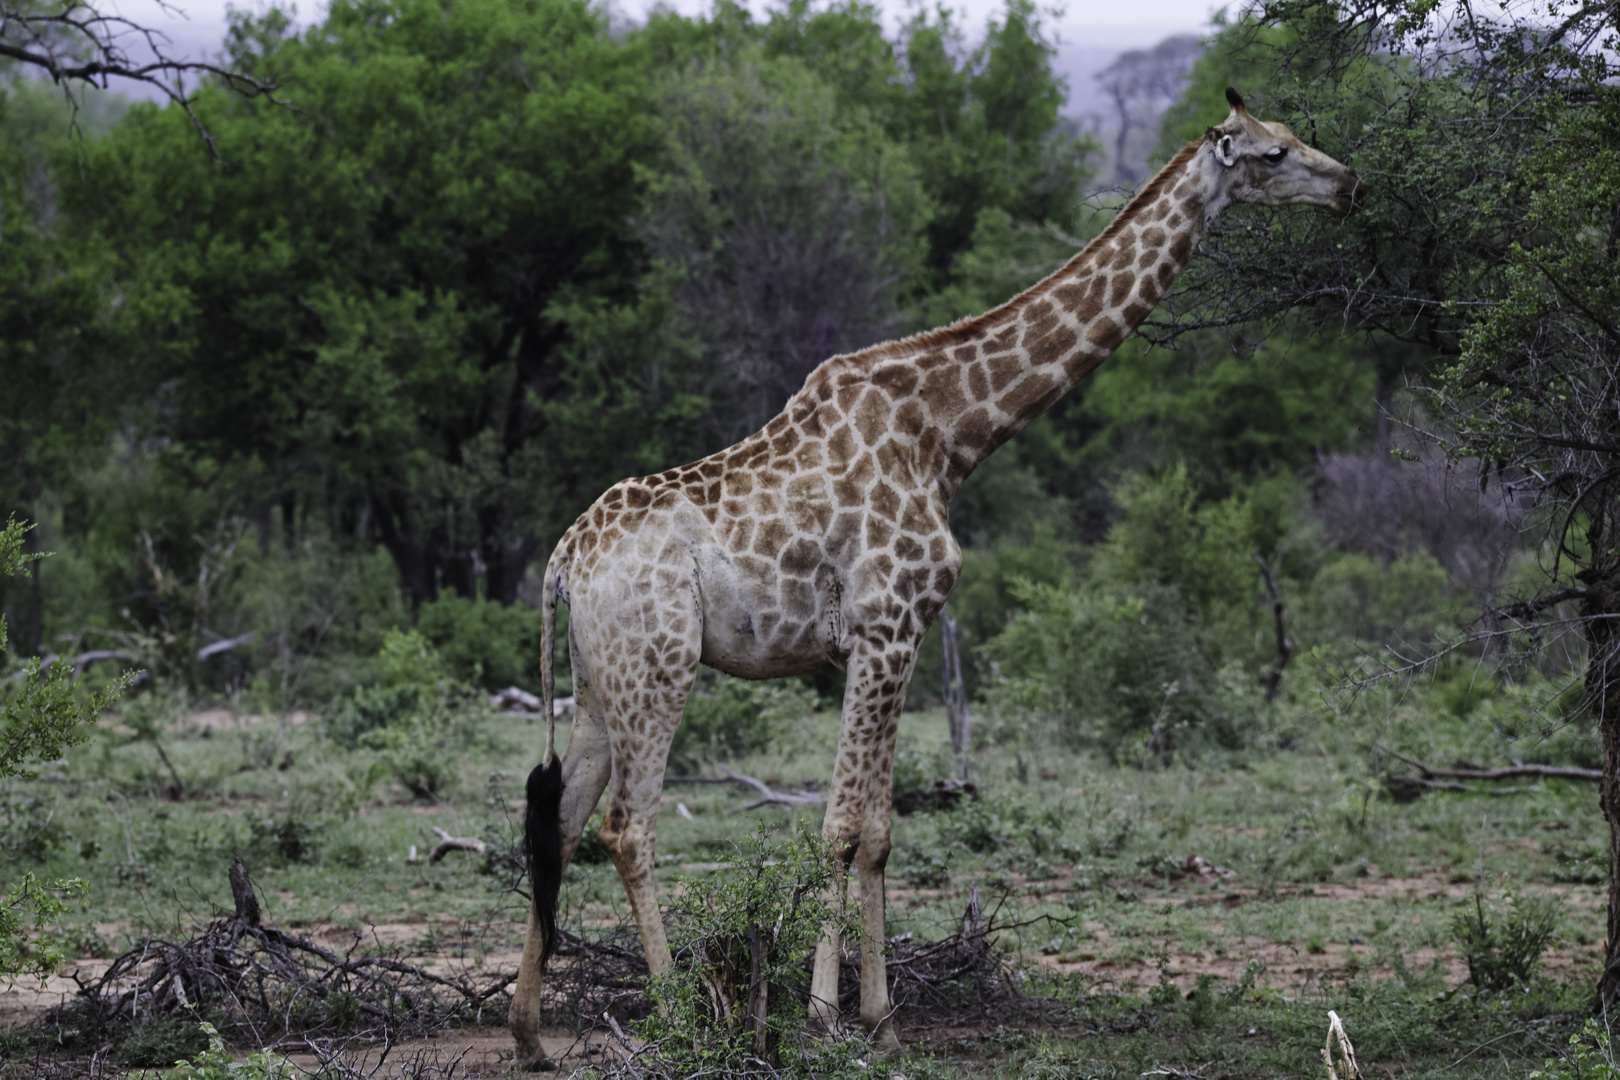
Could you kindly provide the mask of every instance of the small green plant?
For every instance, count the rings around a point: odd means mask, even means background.
[[[1581,1033],[1569,1037],[1567,1057],[1546,1059],[1542,1068],[1529,1073],[1529,1080],[1620,1080],[1620,1063],[1616,1057],[1610,1032],[1596,1019],[1588,1017]]]
[[[858,940],[854,921],[834,909],[828,898],[835,866],[819,836],[807,826],[796,836],[778,845],[764,827],[745,842],[720,871],[684,891],[670,907],[670,936],[674,965],[650,987],[662,1007],[642,1025],[641,1035],[674,1076],[721,1072],[752,1057],[777,1065],[800,1051],[790,1035],[803,1026],[805,1010],[800,1000],[809,976],[805,961],[826,928],[837,921],[850,923],[844,927],[847,940]]]
[[[248,824],[250,838],[247,846],[257,862],[266,862],[277,865],[315,863],[322,836],[323,824],[290,814],[280,817],[267,817],[250,820]]]
[[[1496,901],[1489,902],[1478,892],[1452,917],[1451,934],[1461,947],[1469,969],[1470,981],[1481,990],[1502,990],[1527,983],[1533,975],[1542,955],[1560,936],[1561,907],[1557,898],[1504,894]]]
[[[1200,972],[1197,976],[1196,986],[1187,996],[1189,1020],[1195,1028],[1204,1029],[1213,1025],[1218,1016],[1222,1002],[1215,990],[1217,980],[1215,975]]]
[[[133,1075],[133,1080],[290,1080],[302,1074],[292,1062],[263,1050],[258,1051],[239,1061],[228,1051],[223,1040],[212,1025],[205,1022],[198,1024],[172,1022],[166,1025],[155,1025],[150,1031],[160,1026],[174,1029],[187,1028],[194,1034],[181,1052],[189,1052],[199,1039],[206,1039],[207,1047],[188,1060],[174,1058],[172,1067],[162,1071],[143,1070]],[[165,1030],[165,1038],[173,1039],[179,1034]],[[158,1043],[153,1041],[149,1048],[156,1053]],[[124,1043],[126,1048],[134,1041],[133,1037]]]

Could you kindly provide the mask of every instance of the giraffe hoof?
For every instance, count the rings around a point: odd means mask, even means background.
[[[884,1021],[870,1036],[872,1049],[877,1054],[886,1056],[901,1053],[903,1049],[897,1033],[896,1027],[892,1021]]]

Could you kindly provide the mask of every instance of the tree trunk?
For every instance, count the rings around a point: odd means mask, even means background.
[[[1599,1009],[1612,1014],[1620,1005],[1620,560],[1608,552],[1615,546],[1605,534],[1615,531],[1614,506],[1594,512],[1588,536],[1594,558],[1579,576],[1590,592],[1581,609],[1589,652],[1585,683],[1586,697],[1599,729],[1603,754],[1603,776],[1598,797],[1609,831],[1609,870],[1607,894],[1607,934],[1604,969],[1598,989]]]
[[[404,496],[397,493],[389,496],[374,496],[372,500],[378,539],[395,563],[402,587],[414,608],[436,599],[438,590],[436,568],[429,548],[430,542],[418,537],[412,529]]]
[[[518,540],[506,540],[494,539],[482,545],[485,568],[485,597],[506,607],[516,601],[528,567],[539,545],[534,537],[524,537]]]

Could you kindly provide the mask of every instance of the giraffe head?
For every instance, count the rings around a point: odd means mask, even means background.
[[[1366,189],[1353,170],[1299,140],[1284,124],[1262,122],[1251,115],[1235,89],[1229,87],[1225,92],[1231,111],[1225,122],[1206,131],[1204,148],[1218,193],[1212,204],[1236,201],[1273,206],[1303,204],[1326,206],[1346,215],[1365,198]]]

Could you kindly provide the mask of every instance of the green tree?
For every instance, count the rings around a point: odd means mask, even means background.
[[[1470,8],[1459,21],[1435,3],[1354,2],[1326,7],[1307,0],[1281,0],[1221,31],[1231,63],[1252,62],[1269,73],[1268,115],[1301,120],[1303,135],[1375,179],[1375,194],[1342,232],[1329,236],[1319,223],[1260,209],[1230,216],[1204,246],[1209,258],[1188,272],[1181,310],[1228,323],[1286,309],[1311,311],[1333,328],[1349,325],[1419,345],[1446,359],[1432,401],[1439,443],[1455,457],[1478,460],[1481,486],[1536,509],[1551,553],[1533,595],[1489,606],[1479,636],[1497,640],[1491,654],[1512,666],[1535,659],[1551,629],[1541,619],[1564,604],[1577,606],[1584,638],[1586,699],[1603,737],[1605,778],[1602,800],[1611,835],[1608,951],[1598,991],[1603,1009],[1620,1002],[1620,636],[1620,560],[1614,553],[1620,522],[1620,434],[1613,419],[1620,344],[1615,258],[1620,222],[1620,94],[1613,86],[1618,25],[1613,8],[1565,3],[1489,15]],[[1285,237],[1292,255],[1280,264],[1272,253]]]
[[[535,551],[598,489],[599,477],[564,466],[545,405],[570,391],[569,327],[559,316],[582,294],[629,295],[639,273],[629,221],[637,189],[634,167],[653,143],[639,53],[613,42],[601,17],[580,0],[359,0],[332,5],[322,22],[299,37],[279,9],[234,22],[228,50],[238,68],[281,83],[292,109],[205,89],[194,108],[217,138],[222,162],[209,160],[178,111],[137,106],[109,139],[89,148],[69,192],[71,209],[121,253],[117,283],[144,318],[140,352],[148,385],[168,387],[154,429],[218,463],[255,462],[254,497],[280,505],[289,532],[310,509],[325,515],[335,533],[374,538],[388,549],[413,600],[430,600],[442,586],[510,602]],[[643,411],[658,412],[662,384],[636,386]]]
[[[701,61],[660,75],[657,92],[665,139],[661,171],[650,179],[640,229],[650,255],[681,273],[673,292],[691,337],[701,350],[712,445],[724,445],[763,425],[823,359],[894,335],[897,291],[920,259],[919,233],[928,215],[927,199],[904,146],[893,143],[864,108],[840,108],[836,90],[798,59],[742,48],[724,60]]]
[[[106,691],[81,698],[75,693],[73,666],[60,660],[46,667],[37,658],[26,663],[16,677],[0,682],[0,778],[29,774],[34,764],[58,758],[66,749],[89,740],[94,720],[128,686],[128,675]],[[85,883],[77,880],[42,880],[28,873],[0,897],[0,979],[10,979],[20,974],[47,975],[62,958],[61,950],[38,938],[37,931],[85,895]],[[10,578],[42,555],[22,552],[27,527],[12,516],[0,531],[0,577]],[[7,639],[6,620],[0,616],[0,656],[4,655]]]
[[[109,262],[105,248],[71,242],[60,222],[57,185],[51,167],[54,156],[73,152],[69,140],[70,109],[53,89],[25,78],[0,79],[0,369],[7,373],[0,381],[0,505],[30,508],[61,475],[94,460],[124,412],[118,401],[131,388],[120,335],[121,313],[109,303]],[[31,656],[42,652],[45,645],[41,569],[35,562],[27,584],[0,575],[0,609],[10,614],[14,649]],[[93,131],[117,108],[104,94],[89,97],[83,126]],[[32,545],[35,533],[29,532],[23,542]]]

